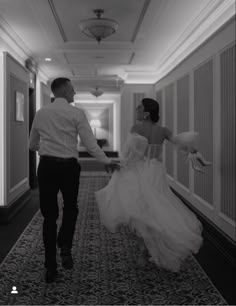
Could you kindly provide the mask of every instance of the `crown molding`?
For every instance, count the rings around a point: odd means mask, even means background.
[[[33,62],[37,63],[37,59],[34,59],[34,57],[32,57],[32,53],[21,39],[5,20],[0,14],[0,36],[3,41],[6,45],[6,50],[5,50],[4,46],[2,51],[6,51],[14,55],[18,61],[22,63],[22,65],[25,65],[25,61],[30,58]],[[40,68],[38,68],[38,74],[42,80],[46,81],[49,79],[46,73]]]
[[[140,72],[136,73],[130,71],[126,68],[127,75],[126,84],[154,84],[166,75],[184,60],[188,56],[208,39],[228,21],[235,15],[235,0],[211,0],[208,4],[197,17],[187,28],[176,41],[176,43],[166,52],[164,57],[155,66],[155,73]]]
[[[12,51],[16,55],[20,62],[24,62],[27,59],[31,57],[30,55],[31,53],[24,43],[16,33],[10,26],[2,16],[0,14],[0,36],[3,41]],[[9,49],[5,51],[10,51]]]
[[[171,71],[189,55],[207,40],[229,20],[235,15],[235,0],[225,0],[223,3],[222,0],[212,0],[197,18],[189,25],[187,29],[178,39],[171,49],[166,53],[164,58],[162,59],[157,67],[158,72],[158,76],[157,81]]]
[[[159,68],[164,65],[169,58],[174,55],[183,44],[187,45],[188,41],[194,36],[194,40],[196,37],[196,33],[199,29],[200,28],[205,31],[206,27],[205,25],[204,27],[204,22],[206,22],[211,13],[216,9],[222,0],[211,0],[198,16],[191,22],[182,34],[178,37],[177,37],[176,41],[166,53],[163,58],[159,61]],[[207,25],[210,26],[210,24]]]
[[[41,81],[45,83],[47,83],[49,79],[49,78],[44,71],[40,68],[39,67],[37,74],[37,76],[40,80]]]
[[[126,84],[154,84],[170,72],[188,56],[208,39],[228,21],[235,15],[235,0],[211,0],[198,16],[193,21],[165,54],[165,55],[158,63],[154,64],[154,71],[147,71],[142,70],[134,71],[127,66],[122,68],[122,78]],[[0,41],[3,41],[3,46],[0,50],[14,54],[17,60],[24,64],[26,59],[31,58],[37,63],[39,61],[32,55],[32,51],[27,47],[23,41],[0,14]],[[75,42],[69,42],[65,44],[64,48],[55,52],[79,52],[74,49],[80,46],[81,52],[85,52],[94,42],[79,43]],[[136,52],[132,43],[116,43],[104,42],[106,48],[106,52],[117,52],[116,46],[118,47],[118,51],[130,49],[131,52]],[[38,76],[46,81],[50,78],[46,74],[39,66]],[[104,48],[99,49],[101,50],[96,50],[96,53],[103,52]],[[134,55],[132,55],[129,62],[132,62]],[[51,3],[54,0],[47,0]],[[77,79],[79,77],[73,76]]]
[[[155,84],[156,82],[157,77],[157,73],[155,72],[131,72],[127,71],[127,75],[125,80],[125,84]]]

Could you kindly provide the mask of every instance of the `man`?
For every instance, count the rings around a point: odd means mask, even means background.
[[[71,252],[73,237],[78,213],[77,200],[79,184],[79,180],[81,168],[77,160],[78,155],[77,146],[77,137],[78,135],[89,152],[101,162],[104,163],[107,170],[113,170],[119,168],[119,166],[106,157],[105,153],[99,147],[83,110],[74,107],[70,104],[73,100],[75,92],[70,80],[66,78],[56,78],[51,85],[51,89],[55,97],[54,101],[41,109],[37,112],[33,122],[30,134],[29,147],[31,151],[38,151],[40,156],[40,160],[37,172],[39,187],[40,209],[44,218],[43,225],[43,239],[45,250],[45,262],[46,272],[45,276],[46,282],[53,282],[57,275],[56,243],[61,250],[62,266],[66,269],[72,269],[73,263]],[[57,238],[57,224],[58,212],[57,195],[60,189],[64,202],[62,223]]]

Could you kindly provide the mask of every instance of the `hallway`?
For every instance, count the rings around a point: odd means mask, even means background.
[[[21,210],[12,223],[5,225],[1,225],[0,243],[6,247],[1,250],[1,278],[5,280],[1,285],[1,292],[0,297],[1,305],[8,304],[12,305],[19,304],[31,305],[42,304],[65,304],[69,305],[88,304],[100,305],[104,304],[115,305],[121,304],[194,305],[208,305],[235,304],[235,294],[233,288],[235,277],[233,267],[215,247],[206,239],[203,246],[195,260],[190,258],[186,262],[178,274],[159,269],[151,263],[147,263],[144,267],[139,267],[134,259],[137,253],[135,246],[135,238],[123,227],[119,233],[111,234],[102,227],[99,220],[98,210],[94,201],[93,192],[105,185],[108,179],[104,172],[88,173],[81,177],[81,187],[78,202],[80,213],[77,223],[77,228],[74,240],[73,254],[75,261],[75,268],[68,272],[60,268],[59,272],[63,277],[63,281],[59,278],[55,284],[44,284],[43,253],[41,231],[42,219],[38,211],[38,194],[37,190],[32,191],[32,197],[29,203]],[[19,295],[12,296],[9,291],[14,284],[18,289]],[[4,258],[9,251],[8,257]]]
[[[16,0],[0,0],[0,305],[103,304],[211,305],[236,304],[235,290],[232,285],[236,283],[236,146],[235,57],[236,51],[235,0]],[[103,162],[109,158],[115,162],[121,159],[126,140],[131,132],[140,123],[151,123],[150,136],[156,135],[153,130],[164,132],[161,142],[144,136],[151,146],[161,144],[157,159],[166,174],[166,184],[198,218],[203,226],[204,243],[197,255],[187,259],[179,273],[170,273],[147,261],[144,267],[138,267],[136,260],[137,252],[137,239],[124,226],[115,234],[111,234],[101,225],[97,206],[94,199],[94,192],[106,185],[108,181]],[[80,210],[73,247],[75,269],[69,272],[62,269],[58,252],[59,272],[61,276],[55,284],[46,284],[44,280],[42,230],[42,218],[39,207],[37,168],[40,154],[49,159],[78,159],[82,168],[81,185],[78,201]],[[66,123],[51,121],[57,140],[50,143],[55,150],[48,150],[48,137],[41,153],[29,151],[29,136],[34,118],[39,110],[56,108],[61,103],[70,109],[70,116]],[[194,147],[210,164],[203,172],[196,171],[187,156],[171,143],[172,137],[187,132],[197,135]],[[59,98],[68,98],[57,103],[57,91],[52,90],[51,86],[56,78],[66,78],[71,94],[61,86]],[[143,101],[146,97],[156,101],[156,120],[151,120],[151,111],[146,111]],[[89,153],[87,139],[103,158],[101,164]],[[168,229],[169,224],[179,226],[173,233],[181,233],[180,228],[184,222],[172,223],[173,217],[163,222]],[[58,131],[67,130],[73,141],[67,143]],[[169,245],[184,245],[184,239],[177,239],[177,234]],[[79,131],[81,120],[86,123],[87,136]],[[13,286],[17,286],[18,294],[10,294]],[[155,171],[152,163],[149,171],[155,174],[163,172]],[[134,195],[138,194],[141,189],[138,184]],[[67,179],[68,187],[75,186]],[[152,179],[160,184],[158,179]]]

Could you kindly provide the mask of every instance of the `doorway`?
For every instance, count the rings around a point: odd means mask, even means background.
[[[38,185],[37,180],[36,169],[37,165],[36,152],[29,151],[29,184],[31,189],[33,189],[37,188]],[[31,128],[36,111],[36,93],[35,88],[29,88],[29,130],[30,132]]]

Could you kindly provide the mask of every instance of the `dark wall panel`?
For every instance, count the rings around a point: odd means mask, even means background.
[[[165,87],[165,123],[167,124],[165,124],[172,132],[174,127],[173,122],[173,118],[174,114],[173,110],[174,96],[174,86],[175,85],[171,84]],[[166,170],[169,175],[173,177],[173,151],[173,145],[167,142],[166,143]]]
[[[235,45],[226,50],[222,53],[220,58],[221,76],[221,211],[232,220],[236,221],[236,211],[235,213],[236,197],[235,195],[236,191],[236,179],[235,181],[236,173],[236,150],[235,146],[236,140],[236,127],[235,120],[236,116],[235,97],[235,51]]]
[[[177,81],[177,133],[181,133],[187,131],[189,131],[189,78],[188,74]],[[181,152],[177,152],[177,180],[186,187],[188,188],[189,186],[189,170],[188,163],[186,163],[186,156]]]
[[[194,127],[195,131],[199,132],[199,149],[207,160],[212,161],[213,159],[213,61],[209,60],[194,71]],[[205,167],[205,174],[195,172],[194,185],[194,189],[195,193],[210,204],[212,204],[213,196],[213,167]]]

